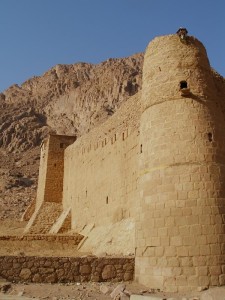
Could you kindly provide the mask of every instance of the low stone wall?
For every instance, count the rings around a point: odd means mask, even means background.
[[[0,256],[0,277],[2,277],[9,281],[18,282],[50,283],[69,282],[81,282],[90,281],[97,282],[110,281],[114,282],[123,281],[129,281],[133,279],[134,269],[134,257],[128,257],[123,258],[113,257],[97,257],[93,256],[79,257],[30,257],[8,256]]]

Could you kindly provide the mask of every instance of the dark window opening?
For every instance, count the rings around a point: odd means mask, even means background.
[[[180,89],[185,89],[189,86],[187,86],[187,82],[185,81],[181,81],[180,84]]]
[[[108,195],[106,198],[106,204],[108,204]]]
[[[140,148],[140,153],[144,152],[143,151],[143,149],[141,148],[143,148],[141,143]]]
[[[86,198],[87,196],[87,189],[86,191]]]
[[[211,142],[213,141],[213,136],[211,132],[210,132],[206,135],[208,135],[208,139],[210,143]]]
[[[63,148],[64,146],[64,144],[62,143],[60,143],[60,148]]]
[[[56,163],[54,163],[54,167],[56,167]]]

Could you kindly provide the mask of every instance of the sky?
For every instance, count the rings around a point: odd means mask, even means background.
[[[171,0],[0,0],[0,93],[13,84],[20,84],[34,76],[39,76],[57,64],[71,64],[79,62],[99,63],[109,58],[126,57],[136,53],[145,51],[148,44],[155,36],[171,34],[176,32],[179,27],[186,27],[190,35],[197,37],[206,47],[211,66],[225,77],[225,0],[189,0],[185,1]]]

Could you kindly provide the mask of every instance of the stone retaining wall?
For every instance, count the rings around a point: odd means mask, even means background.
[[[97,282],[110,281],[115,282],[132,280],[134,272],[134,258],[130,257],[124,258],[112,257],[108,258],[104,257],[99,258],[94,256],[78,257],[71,258],[67,257],[30,257],[8,256],[0,256],[0,277],[2,277],[9,281],[18,282],[50,283],[69,282],[81,282],[90,281]]]

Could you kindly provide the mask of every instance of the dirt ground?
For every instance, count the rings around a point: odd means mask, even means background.
[[[109,291],[111,291],[119,284],[101,283],[75,283],[73,284],[12,284],[8,291],[5,294],[5,296],[14,296],[16,300],[16,296],[20,295],[22,297],[18,297],[18,299],[24,300],[23,297],[39,299],[58,300],[82,300],[86,299],[93,300],[103,300],[112,299],[108,292],[106,295],[100,291],[101,286],[105,286],[109,288]],[[0,299],[3,299],[0,294]]]
[[[9,288],[6,293],[0,293],[0,300],[26,300],[30,299],[47,300],[106,300],[113,299],[109,294],[121,283],[94,283],[88,282],[90,283],[56,284],[15,284],[11,283]],[[154,292],[149,289],[149,290],[145,287],[134,282],[129,283],[125,283],[126,288],[124,292],[128,295],[138,294],[139,295],[151,295],[160,299],[181,300],[200,300],[200,292],[185,294],[167,294],[158,292]],[[109,290],[105,295],[102,290],[106,290],[105,289]],[[114,298],[118,300],[122,298]],[[212,300],[220,300],[216,298]],[[1,286],[1,280],[0,283]]]
[[[63,300],[108,300],[113,298],[109,294],[116,289],[120,285],[124,285],[125,287],[124,293],[128,295],[137,294],[141,295],[146,295],[153,292],[153,291],[146,289],[146,287],[134,282],[121,283],[99,282],[101,283],[91,282],[81,283],[77,283],[57,284],[35,284],[31,283],[27,284],[17,284],[9,283],[8,290],[4,293],[0,293],[0,300],[12,299],[15,300],[26,300],[26,298],[30,299]],[[162,293],[154,293],[154,295],[168,297],[172,295],[166,295]],[[0,279],[0,280],[0,287],[8,284]],[[107,291],[106,295],[103,293]]]

